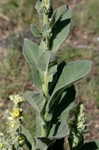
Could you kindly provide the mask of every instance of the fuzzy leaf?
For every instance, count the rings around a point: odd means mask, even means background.
[[[38,92],[34,92],[34,93],[30,91],[28,91],[24,93],[24,97],[27,102],[29,102],[30,106],[32,106],[33,112],[34,110],[35,118],[34,116],[33,120],[29,120],[32,121],[32,125],[34,122],[34,126],[35,130],[33,128],[34,133],[33,131],[33,137],[40,137],[45,134],[43,128],[43,122],[44,124],[42,117],[41,118],[41,113],[45,103],[45,100],[42,94]]]
[[[38,137],[40,137],[44,135],[45,134],[43,128],[43,124],[44,126],[43,121],[44,120],[42,120],[40,112],[36,109],[38,107],[36,106],[35,108],[35,106],[32,108],[33,112],[31,112],[31,105],[28,104],[28,103],[27,101],[28,106],[29,107],[26,107],[27,105],[25,105],[25,109],[23,112],[23,119],[24,117],[23,124],[25,128],[26,128],[33,138]]]
[[[37,37],[41,37],[41,33],[40,32],[36,26],[37,25],[31,25],[31,31],[33,35],[33,36]]]
[[[36,122],[35,133],[35,137],[40,137],[45,136],[45,131],[43,127],[44,127],[44,123],[42,117],[41,119],[41,114],[37,113],[36,118]]]
[[[22,125],[21,126],[21,132],[25,137],[25,139],[26,143],[24,143],[28,145],[26,146],[28,146],[30,150],[36,150],[34,144],[33,138],[29,131]]]
[[[44,95],[43,97],[42,93],[38,92],[26,91],[24,94],[25,99],[26,99],[33,108],[34,109],[36,109],[36,111],[41,112],[42,112],[42,108],[44,107],[45,102]]]
[[[36,149],[39,150],[47,150],[48,146],[47,144],[43,142],[38,138],[37,137],[36,144]]]
[[[53,16],[55,19],[56,16],[55,23],[53,26],[52,31],[52,36],[50,46],[52,51],[55,52],[56,52],[67,37],[69,35],[71,22],[71,10],[65,6],[61,6],[63,7],[57,8],[57,9],[54,13],[55,17]]]
[[[27,39],[25,39],[24,42],[24,47],[23,52],[26,59],[30,66],[32,72],[33,80],[34,84],[39,88],[41,87],[41,76],[40,78],[41,71],[38,65],[38,63],[39,57],[41,53],[40,53],[38,45],[35,43],[34,43],[31,41]]]
[[[36,124],[35,120],[36,120],[37,111],[34,106],[33,108],[31,105],[27,100],[28,99],[24,99],[27,101],[23,101],[25,102],[21,105],[23,111],[23,115],[22,113],[24,119],[22,120],[24,121],[22,121],[25,128],[30,132],[31,136],[33,136],[34,138],[35,134],[35,128]]]
[[[43,52],[41,56],[39,58],[39,69],[40,67],[42,71],[48,70],[49,62],[50,62],[51,52],[50,51],[47,51]]]
[[[69,133],[69,128],[68,123],[68,119],[70,119],[69,116],[70,111],[74,108],[75,104],[75,102],[69,102],[71,103],[67,106],[69,107],[65,107],[67,108],[63,111],[62,112],[59,118],[60,122],[60,126],[59,127],[56,135],[59,137],[65,137],[67,135],[68,137]],[[71,90],[71,92],[72,92],[72,91]],[[70,100],[70,99],[69,98],[69,100]]]
[[[42,1],[41,0],[37,0],[35,7],[38,13],[41,14],[42,12]]]
[[[49,137],[53,137],[54,136],[56,138],[61,138],[66,136],[68,132],[67,124],[66,119],[65,120],[59,121],[58,120],[57,124],[54,124],[50,131]]]
[[[36,149],[44,150],[48,150],[48,149],[50,146],[51,145],[55,143],[56,139],[54,138],[51,139],[46,137],[39,137],[41,138],[37,138],[36,141]]]
[[[51,96],[59,79],[61,74],[63,70],[65,65],[67,64],[63,61],[64,62],[62,62],[59,64],[54,66],[54,68],[52,75],[53,73],[53,79],[50,83],[49,81],[49,87],[48,88],[50,97]],[[51,67],[51,71],[52,69],[53,67]]]
[[[54,23],[56,23],[60,18],[64,20],[64,19],[68,19],[72,17],[71,9],[68,8],[68,6],[64,5],[60,7],[55,10],[54,11],[52,17],[53,19],[54,17]],[[66,12],[66,16],[65,14]]]
[[[74,83],[74,82],[79,80],[84,77],[91,71],[91,67],[92,63],[91,61],[83,60],[79,61],[77,61],[69,63],[65,66],[64,67],[62,72],[57,83],[53,93],[51,97],[52,100],[52,98],[57,91],[58,93],[58,90],[63,89]]]
[[[89,61],[78,61],[69,63],[68,64],[64,66],[64,64],[61,71],[60,70],[59,78],[57,74],[58,80],[54,81],[56,82],[56,85],[54,85],[54,89],[50,99],[46,107],[47,116],[51,116],[49,118],[51,122],[52,126],[52,129],[54,126],[54,132],[56,127],[58,129],[59,128],[55,126],[55,120],[56,120],[59,121],[58,119],[62,116],[61,115],[66,108],[74,101],[75,97],[75,90],[74,86],[68,87],[76,81],[82,78],[89,73],[89,72],[91,68],[91,62]],[[60,125],[60,134],[63,127],[63,123],[62,125],[61,123],[62,127]],[[50,129],[49,133],[52,135],[53,133],[50,133],[50,131],[53,132],[51,128]],[[53,134],[55,134],[57,135],[58,132]],[[50,86],[53,87],[53,84]],[[62,120],[61,121],[64,123]],[[55,119],[54,121],[54,117]]]
[[[49,137],[52,136],[58,137],[59,135],[60,138],[66,136],[68,130],[67,119],[66,117],[68,117],[68,114],[69,108],[75,99],[75,88],[76,87],[72,86],[68,88],[67,88],[63,91],[61,91],[61,90],[56,93],[51,101],[52,102],[49,102],[46,108],[46,112],[52,116],[51,120],[49,120],[50,122],[51,128],[49,130],[49,135],[48,135]]]
[[[99,150],[99,139],[98,139],[94,141],[96,143],[98,150]]]

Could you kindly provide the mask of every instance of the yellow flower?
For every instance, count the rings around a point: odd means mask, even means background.
[[[15,126],[15,124],[11,124],[11,128],[14,128]]]
[[[21,116],[22,109],[18,108],[14,108],[11,113],[12,118],[17,118]]]
[[[2,149],[4,145],[1,143],[0,144],[0,149]]]
[[[10,100],[14,102],[16,104],[20,103],[24,101],[24,98],[17,94],[18,95],[11,95],[9,96]]]

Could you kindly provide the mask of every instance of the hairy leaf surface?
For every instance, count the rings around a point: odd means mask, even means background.
[[[30,66],[32,74],[34,84],[39,88],[41,88],[41,71],[38,64],[39,58],[39,57],[41,53],[37,44],[32,42],[33,41],[31,41],[27,39],[25,39],[24,42],[24,47],[23,52],[26,59]]]
[[[57,92],[61,89],[63,89],[74,83],[74,82],[79,80],[84,77],[90,72],[92,63],[91,61],[83,60],[81,61],[77,61],[69,63],[65,66],[64,67],[62,72],[56,85],[52,95],[51,98],[52,100],[52,98],[56,92]]]
[[[55,22],[52,29],[52,33],[51,44],[51,50],[54,52],[56,52],[67,37],[69,35],[71,22],[71,10],[67,7],[65,6],[67,5],[65,5],[61,7],[56,9],[53,15],[54,19],[55,17]]]
[[[40,32],[36,26],[37,25],[31,25],[31,31],[34,37],[39,37],[37,38],[41,37],[41,33]]]
[[[46,108],[46,112],[50,115],[51,115],[51,119],[49,121],[49,131],[48,135],[49,137],[52,136],[59,137],[57,136],[62,137],[64,137],[67,133],[68,127],[67,122],[66,118],[67,120],[69,108],[74,101],[75,99],[75,88],[76,87],[72,86],[68,88],[67,88],[63,91],[61,90],[56,93],[53,98],[51,102],[49,102]]]

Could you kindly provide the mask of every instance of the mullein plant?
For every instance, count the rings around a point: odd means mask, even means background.
[[[22,117],[23,119],[22,115],[22,111],[21,104],[22,104],[24,100],[23,97],[22,97],[19,95],[12,95],[8,98],[12,101],[13,105],[13,109],[12,107],[11,110],[7,111],[6,116],[7,117],[6,130],[5,135],[4,133],[0,133],[0,150],[8,150],[21,149],[22,145],[26,142],[26,137],[25,139],[24,135],[22,135],[21,131],[21,127]]]
[[[10,142],[9,141],[11,147],[7,149],[20,150],[49,150],[58,149],[73,150],[84,149],[84,140],[83,135],[86,127],[85,122],[86,121],[84,112],[84,108],[83,104],[78,103],[75,101],[76,97],[76,92],[74,83],[84,77],[90,72],[92,63],[87,60],[80,60],[72,62],[67,63],[66,61],[62,60],[58,57],[57,53],[61,45],[68,36],[70,31],[71,23],[71,10],[66,4],[54,10],[53,9],[51,0],[37,0],[35,7],[37,11],[39,16],[41,29],[34,25],[32,25],[31,29],[33,36],[40,39],[40,41],[38,44],[25,38],[24,42],[23,53],[28,63],[30,68],[33,81],[33,84],[35,84],[36,90],[34,91],[27,91],[23,94],[23,98],[17,95],[15,96],[10,96],[10,98],[14,103],[13,109],[10,113],[9,121],[8,126],[8,131]],[[24,125],[25,119],[23,116],[24,111],[21,107],[23,102],[27,102],[32,108],[34,112],[35,117],[31,119],[32,123],[35,127],[35,131],[33,128],[33,133]],[[0,147],[3,148],[3,144],[0,140]],[[3,141],[3,134],[2,139]],[[29,123],[29,121],[26,122]]]
[[[28,102],[33,108],[36,112],[36,116],[34,121],[35,123],[35,130],[33,134],[33,138],[30,140],[32,144],[32,149],[40,150],[45,149],[60,149],[71,150],[86,149],[86,147],[91,148],[89,145],[93,143],[88,143],[84,144],[84,137],[83,135],[85,131],[86,127],[86,119],[84,111],[84,105],[76,102],[76,92],[74,83],[84,77],[90,72],[92,63],[91,61],[85,60],[66,63],[66,61],[60,59],[57,55],[58,50],[69,34],[71,26],[71,21],[72,13],[70,8],[66,4],[60,7],[53,10],[52,4],[52,0],[37,0],[35,7],[37,11],[39,16],[39,20],[41,28],[39,28],[33,24],[31,30],[34,37],[40,38],[40,43],[38,44],[31,41],[27,39],[24,40],[24,45],[23,52],[26,59],[30,67],[33,80],[33,84],[38,88],[35,92],[28,91],[23,95]],[[27,138],[30,132],[28,131],[28,135],[23,133]],[[25,127],[23,131],[27,131]],[[95,144],[99,143],[97,140]],[[96,145],[96,146],[98,150],[98,146]]]
[[[69,150],[70,149],[76,149],[80,148],[83,144],[83,135],[85,128],[85,120],[83,108],[83,104],[76,104],[75,100],[76,94],[75,85],[74,87],[74,82],[84,77],[90,72],[91,68],[91,62],[86,60],[67,63],[59,58],[57,55],[57,53],[61,45],[68,36],[70,31],[71,23],[71,9],[66,5],[60,7],[54,10],[53,9],[51,0],[37,0],[35,7],[39,16],[40,22],[42,25],[40,31],[36,25],[32,25],[32,32],[34,37],[38,37],[41,39],[39,44],[33,42],[27,39],[24,40],[24,45],[23,52],[26,59],[29,65],[33,79],[33,83],[37,87],[37,91],[32,92],[28,90],[24,95],[25,99],[27,99],[30,104],[36,112],[35,122],[35,132],[32,139],[30,143],[34,143],[32,149],[40,149],[38,150],[47,149],[54,149],[56,144],[56,150],[61,140],[61,147],[60,149],[64,148]],[[75,112],[72,121],[70,118],[70,113],[72,109],[78,110],[76,114]],[[72,123],[70,123],[69,118]]]

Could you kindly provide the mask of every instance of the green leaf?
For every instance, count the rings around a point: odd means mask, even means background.
[[[38,13],[41,14],[42,14],[42,1],[41,0],[37,0],[35,7]]]
[[[77,61],[69,63],[64,67],[62,72],[57,83],[53,93],[51,97],[52,100],[52,98],[56,92],[57,92],[61,89],[63,89],[74,83],[74,82],[79,80],[84,77],[91,71],[91,67],[92,63],[91,61],[84,60],[78,61]]]
[[[52,17],[53,19],[54,17],[54,23],[56,23],[61,17],[62,20],[71,18],[72,16],[71,8],[70,10],[68,7],[69,6],[64,5],[54,10]],[[65,13],[66,13],[66,14],[65,15]]]
[[[43,136],[44,137],[46,133],[45,132],[44,127],[44,123],[42,117],[41,119],[41,114],[37,113],[36,118],[35,122],[36,121],[35,133],[35,137],[42,137]]]
[[[45,142],[44,144],[40,139],[37,139],[36,142],[36,150],[47,150],[48,146]]]
[[[45,104],[45,100],[42,94],[38,92],[34,92],[28,91],[24,93],[24,97],[27,102],[29,102],[30,106],[32,106],[32,109],[34,113],[35,117],[32,118],[32,120],[31,119],[30,116],[28,116],[30,119],[29,121],[31,122],[32,121],[32,126],[31,124],[29,129],[28,126],[27,124],[27,127],[29,131],[30,129],[34,124],[34,129],[32,129],[33,131],[33,137],[40,137],[44,135],[45,135],[45,131],[43,127],[44,127],[44,123],[41,115],[43,108]],[[31,114],[27,114],[29,115]],[[26,121],[28,121],[27,119]]]
[[[45,134],[44,128],[44,124],[43,120],[41,116],[41,114],[36,105],[35,103],[34,108],[33,106],[31,111],[31,105],[27,103],[25,105],[25,109],[23,109],[23,119],[24,117],[23,124],[24,126],[32,136],[33,138],[38,137],[44,136]],[[29,105],[26,105],[27,104]]]
[[[24,99],[25,97],[26,101],[30,102],[28,103],[34,108],[32,109],[36,109],[36,111],[40,113],[40,111],[41,113],[45,103],[45,99],[41,92],[39,92],[35,91],[37,92],[27,91],[24,93]]]
[[[33,35],[34,36],[39,38],[40,36],[41,38],[41,33],[40,32],[36,26],[37,25],[31,25],[31,31]]]
[[[39,58],[39,69],[40,67],[42,71],[48,70],[49,62],[50,62],[51,52],[50,51],[47,51],[43,52],[41,56]]]
[[[86,61],[78,61],[69,63],[66,65],[62,64],[60,73],[58,70],[59,68],[60,70],[60,66],[57,70],[56,76],[57,78],[55,79],[55,74],[53,80],[55,80],[56,80],[54,85],[52,80],[52,85],[50,85],[50,88],[54,87],[53,88],[52,92],[50,92],[51,97],[50,98],[47,104],[46,108],[46,112],[45,116],[50,116],[48,121],[50,121],[51,122],[49,130],[49,135],[56,134],[57,136],[57,131],[56,133],[53,133],[56,129],[56,127],[58,132],[58,127],[55,125],[59,119],[61,115],[70,104],[74,101],[75,97],[75,90],[74,86],[69,86],[72,84],[76,81],[77,81],[82,78],[86,75],[88,74],[91,69],[91,64],[93,64],[89,61],[85,60]],[[60,127],[60,134],[63,127],[63,122]],[[54,128],[54,130],[52,131],[51,130]],[[54,119],[55,117],[55,121]],[[50,133],[51,131],[52,133]]]
[[[52,35],[51,40],[50,47],[53,52],[57,52],[57,51],[61,45],[67,37],[69,35],[71,22],[71,10],[65,6],[61,6],[63,7],[58,8],[54,13],[53,17],[57,19],[55,19],[55,24],[53,26],[52,31]]]
[[[24,119],[22,120],[23,122],[24,127],[28,130],[29,130],[30,134],[33,136],[35,136],[35,128],[36,124],[35,120],[36,120],[37,111],[34,106],[33,108],[31,105],[27,100],[27,98],[26,100],[24,96],[24,98],[25,100],[23,104],[21,105],[23,112],[22,114]]]
[[[50,131],[49,137],[53,137],[54,136],[56,138],[61,138],[66,136],[68,132],[67,124],[66,119],[65,120],[59,121],[58,120],[57,124],[53,124],[53,125]]]
[[[49,81],[48,91],[49,89],[49,95],[51,96],[58,81],[61,74],[63,70],[65,65],[67,64],[63,61],[63,62],[60,63],[52,67],[51,66],[51,71],[52,69],[53,71],[52,71],[53,79],[50,83]],[[54,70],[53,69],[53,67],[55,67],[54,68]]]
[[[56,139],[54,138],[51,139],[46,137],[40,137],[36,139],[36,149],[39,150],[37,149],[42,150],[46,150],[50,147],[49,146],[55,143]]]
[[[41,88],[41,77],[40,74],[41,76],[41,71],[38,64],[39,57],[41,53],[37,44],[32,42],[33,41],[31,41],[27,39],[25,39],[24,42],[24,47],[23,52],[26,59],[30,66],[32,72],[33,80],[34,84],[39,88]]]
[[[36,150],[34,144],[33,138],[29,131],[30,130],[27,130],[22,124],[21,127],[21,132],[25,137],[25,139],[26,143],[24,143],[28,145],[26,146],[28,146],[30,150]]]
[[[71,105],[75,99],[75,88],[76,87],[72,86],[68,88],[67,88],[63,91],[61,90],[56,93],[55,94],[52,100],[48,102],[46,109],[46,112],[53,117],[48,121],[50,121],[49,124],[49,130],[48,135],[49,137],[52,136],[58,137],[56,136],[62,137],[66,136],[68,130],[67,126],[68,128],[67,122],[68,114],[71,107]]]
[[[98,139],[94,141],[96,143],[98,150],[99,150],[99,139]]]
[[[73,101],[72,103],[71,99],[69,99],[70,101],[70,102],[64,111],[62,111],[59,117],[60,122],[60,126],[59,127],[56,135],[59,137],[64,137],[69,135],[70,129],[69,131],[68,121],[70,118],[69,119],[70,116],[69,115],[70,111],[74,108],[75,104],[75,102]],[[70,97],[66,98],[68,99]],[[73,91],[70,92],[72,93]],[[72,99],[74,100],[74,98]],[[71,95],[72,95],[72,94],[71,94]]]

